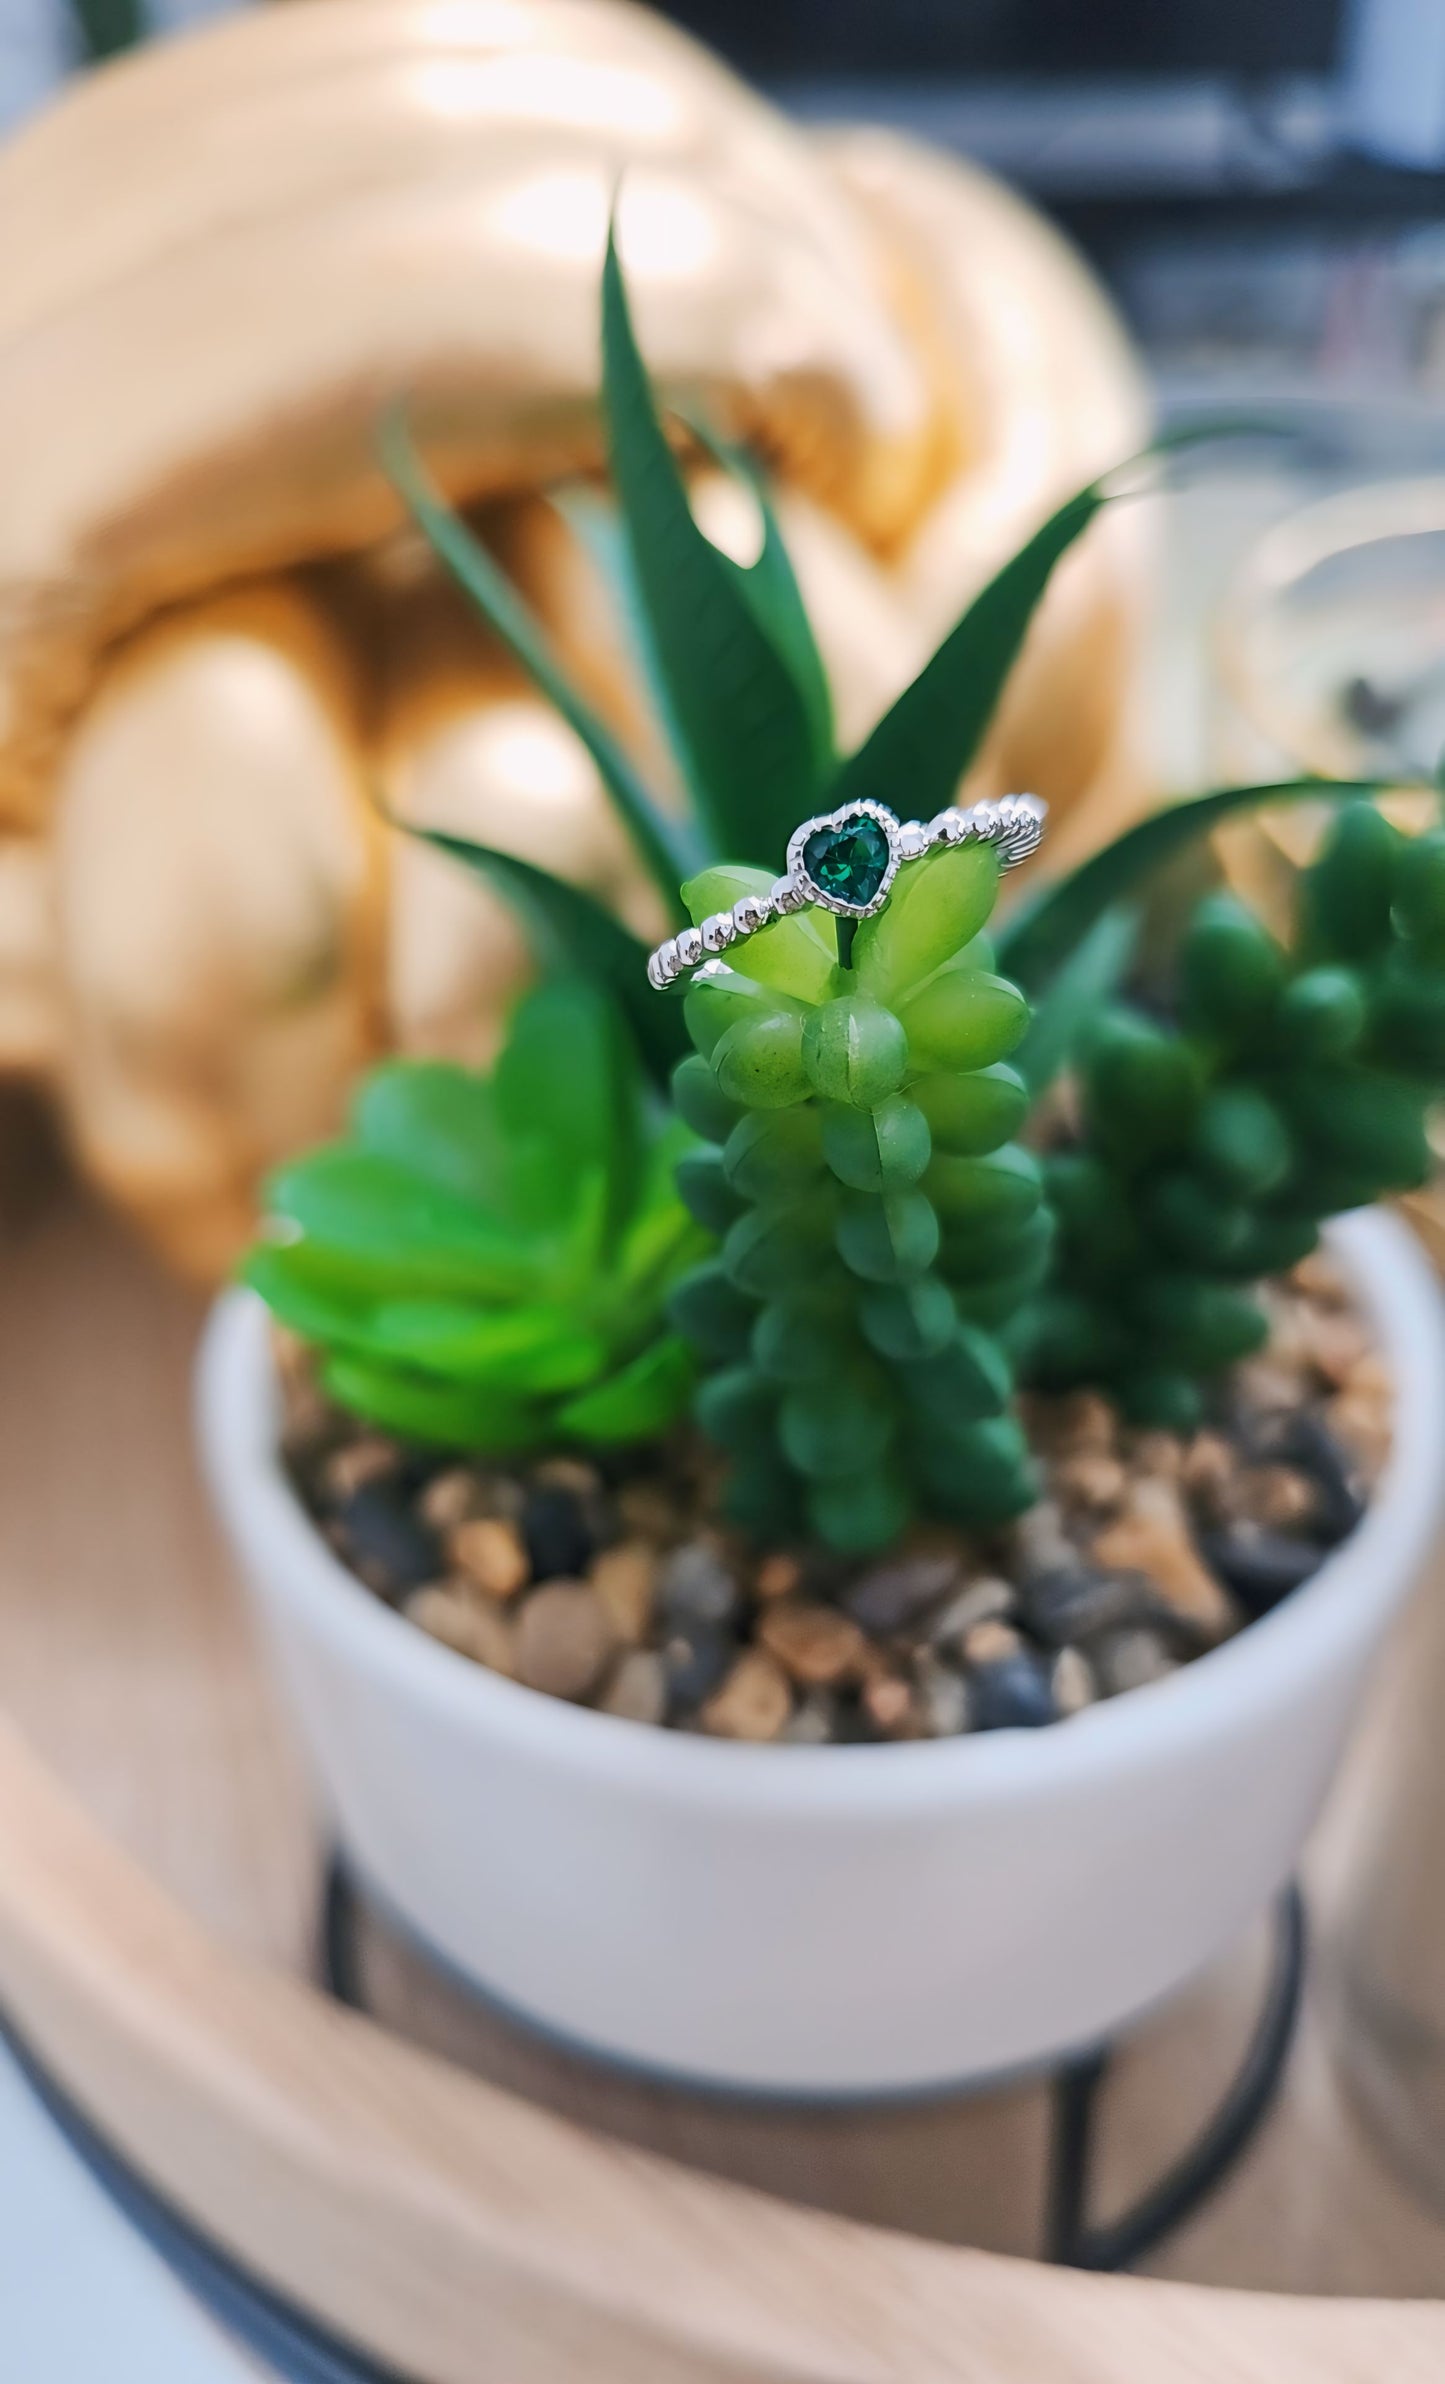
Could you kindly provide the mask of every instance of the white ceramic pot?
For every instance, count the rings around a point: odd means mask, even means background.
[[[1049,1728],[914,1744],[812,1748],[742,1746],[656,1730],[557,1702],[478,1668],[403,1621],[353,1580],[309,1522],[276,1462],[278,1399],[263,1308],[249,1295],[228,1294],[217,1307],[200,1364],[200,1428],[209,1480],[244,1567],[336,1834],[360,1878],[431,1950],[531,2020],[601,2054],[715,2085],[817,2096],[910,2090],[1017,2069],[1090,2044],[1168,1994],[1222,1949],[1290,1874],[1337,1762],[1373,1654],[1421,1568],[1445,1500],[1445,1336],[1439,1292],[1418,1246],[1393,1218],[1358,1214],[1333,1237],[1373,1319],[1399,1388],[1395,1453],[1367,1519],[1303,1589],[1230,1643],[1170,1677]]]

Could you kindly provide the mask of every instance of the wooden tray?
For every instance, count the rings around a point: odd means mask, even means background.
[[[544,2048],[440,1983],[369,1923],[362,1955],[376,2022],[338,2008],[312,1986],[322,1849],[281,1716],[259,1664],[191,1460],[188,1371],[201,1311],[72,1186],[22,1103],[0,1118],[6,1162],[0,1433],[0,2001],[23,2038],[106,2139],[228,2252],[333,2329],[424,2384],[653,2384],[943,2384],[1436,2384],[1445,2370],[1445,2309],[1389,2296],[1445,2293],[1445,2235],[1383,2173],[1342,2102],[1314,1998],[1279,2104],[1245,2165],[1153,2264],[1156,2281],[1082,2276],[1007,2256],[1038,2244],[1047,2101],[1037,2088],[909,2110],[800,2116],[645,2088]],[[1111,2084],[1103,2200],[1125,2199],[1184,2142],[1228,2075],[1250,2026],[1263,1956],[1256,1942],[1137,2038]],[[1312,1895],[1327,1922],[1331,1864],[1324,1848]]]

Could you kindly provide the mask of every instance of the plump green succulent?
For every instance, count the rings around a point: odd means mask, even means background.
[[[666,1324],[667,1295],[707,1242],[676,1194],[675,1165],[693,1137],[652,1096],[616,1008],[594,985],[564,976],[525,998],[491,1076],[439,1062],[399,1060],[379,1068],[360,1088],[347,1138],[283,1166],[267,1188],[267,1226],[244,1271],[278,1317],[316,1347],[326,1390],[357,1414],[422,1443],[505,1455],[548,1446],[622,1444],[659,1434],[685,1410],[694,1374],[687,1347]]]
[[[1025,1441],[1008,1408],[1013,1378],[996,1328],[1014,1318],[1043,1275],[1049,1242],[1038,1159],[1012,1139],[1028,1112],[1028,1088],[1006,1061],[1028,1027],[1028,1006],[981,938],[996,897],[1000,864],[994,848],[974,843],[939,850],[905,868],[885,909],[858,925],[848,966],[839,965],[837,921],[819,911],[783,918],[750,939],[738,970],[719,968],[686,996],[686,1019],[697,1052],[677,1069],[673,1097],[704,1143],[678,1170],[684,1199],[722,1241],[717,1256],[678,1285],[671,1310],[709,1368],[696,1404],[700,1424],[732,1458],[729,1499],[735,1518],[759,1530],[809,1535],[847,1552],[886,1546],[919,1512],[990,1524],[1026,1508],[1034,1495]],[[764,873],[710,869],[685,890],[696,919],[765,887]]]
[[[1293,938],[1287,949],[1231,894],[1216,891],[1197,903],[1178,944],[1172,1016],[1162,1019],[1121,1003],[1108,1006],[1080,1039],[1080,1135],[1047,1161],[1048,1196],[1060,1223],[1055,1274],[1032,1319],[1028,1364],[1037,1381],[1107,1384],[1135,1419],[1183,1428],[1197,1420],[1210,1377],[1263,1345],[1268,1318],[1248,1288],[1313,1250],[1323,1218],[1423,1183],[1430,1167],[1426,1114],[1445,1077],[1445,835],[1402,836],[1367,802],[1345,809],[1314,864],[1300,876]]]

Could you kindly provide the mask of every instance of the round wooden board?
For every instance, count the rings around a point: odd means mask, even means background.
[[[386,2026],[339,2009],[311,1986],[321,1852],[306,1793],[208,1516],[189,1448],[188,1372],[200,1309],[72,1187],[22,1103],[7,1114],[0,1404],[0,2001],[22,2035],[104,2136],[231,2253],[341,2334],[424,2384],[773,2380],[933,2384],[1432,2384],[1445,2370],[1445,2310],[1422,2298],[1445,2289],[1445,2230],[1406,2200],[1381,2170],[1342,2102],[1313,2003],[1279,2106],[1241,2172],[1140,2280],[1086,2277],[999,2255],[1037,2242],[1048,2104],[1036,2087],[905,2110],[796,2114],[647,2088],[543,2047],[433,1977],[374,1924],[362,1946],[369,1998]],[[1249,2026],[1261,1960],[1253,1944],[1128,2047],[1111,2090],[1101,2198],[1124,2200],[1175,2153],[1221,2086]],[[1328,1906],[1327,1860],[1314,1899]]]

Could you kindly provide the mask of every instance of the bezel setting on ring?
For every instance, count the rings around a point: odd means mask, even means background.
[[[792,833],[787,850],[787,876],[802,889],[806,900],[839,916],[861,919],[874,915],[885,903],[903,855],[900,847],[901,825],[894,813],[881,803],[864,798],[805,821]],[[820,881],[817,874],[819,842],[832,838],[840,840],[864,821],[881,831],[888,852],[882,870],[863,900],[852,900]]]

